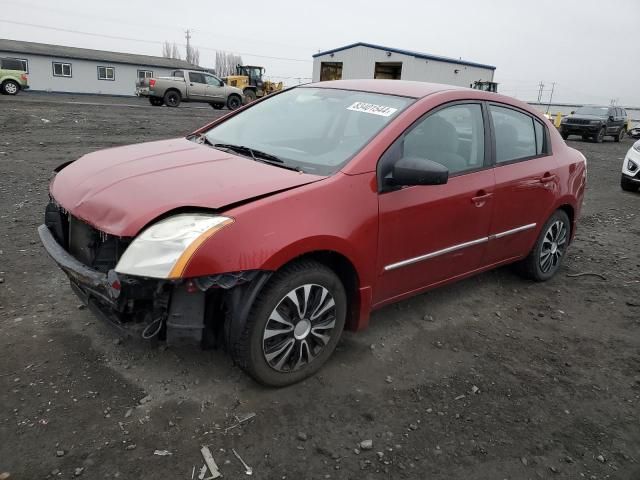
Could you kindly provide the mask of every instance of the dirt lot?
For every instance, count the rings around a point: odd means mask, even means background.
[[[589,186],[577,239],[561,272],[549,283],[532,285],[506,267],[377,311],[367,332],[345,335],[337,353],[318,376],[281,391],[260,387],[235,368],[224,352],[165,348],[121,338],[80,306],[66,280],[38,244],[36,228],[42,221],[50,172],[58,164],[99,148],[182,135],[220,114],[209,108],[154,108],[136,100],[26,95],[0,98],[0,472],[11,472],[11,479],[75,478],[188,479],[201,467],[200,445],[209,445],[226,479],[247,477],[230,449],[235,448],[259,479],[534,479],[539,478],[640,479],[640,194],[623,193],[619,188],[620,162],[632,141],[596,143],[569,142],[588,156]],[[255,419],[225,432],[239,417],[255,411]],[[373,440],[370,451],[358,448],[362,440]],[[604,276],[567,277],[581,272],[594,272]],[[155,449],[171,451],[171,456],[154,455]]]

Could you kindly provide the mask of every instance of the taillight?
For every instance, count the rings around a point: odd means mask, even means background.
[[[25,82],[27,82],[28,78],[29,77],[25,74],[21,74],[21,80]]]
[[[154,87],[156,82],[156,80],[152,78],[153,79],[149,79],[149,85],[150,87]]]

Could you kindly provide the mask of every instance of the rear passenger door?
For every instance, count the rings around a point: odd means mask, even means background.
[[[207,87],[204,74],[199,72],[188,72],[188,77],[187,90],[189,98],[193,100],[197,100],[206,101],[206,89]]]
[[[532,247],[539,231],[545,222],[555,202],[555,198],[559,189],[558,166],[552,154],[547,126],[528,113],[506,105],[490,103],[489,110],[494,147],[495,197],[493,218],[491,224],[487,255],[487,264],[491,265],[526,255]]]

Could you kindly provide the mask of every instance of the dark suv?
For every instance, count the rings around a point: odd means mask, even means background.
[[[612,136],[617,143],[624,137],[627,120],[627,113],[623,108],[612,106],[585,106],[579,108],[570,115],[562,119],[560,130],[562,137],[566,140],[569,135],[581,135],[584,140],[591,138],[596,142],[601,143],[605,136]]]

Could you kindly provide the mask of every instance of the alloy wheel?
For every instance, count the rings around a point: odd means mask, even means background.
[[[540,264],[540,268],[543,273],[547,273],[552,269],[557,269],[566,248],[567,236],[567,228],[564,222],[557,220],[548,229],[544,236],[541,248],[539,260]]]
[[[12,95],[16,94],[18,89],[17,88],[16,84],[12,83],[13,82],[8,82],[5,86],[5,92],[11,95]]]
[[[281,299],[270,315],[265,327],[262,340],[264,357],[269,366],[279,372],[289,372],[297,370],[311,363],[322,351],[329,342],[336,323],[336,304],[332,295],[325,287],[315,284],[304,284],[293,289]]]

